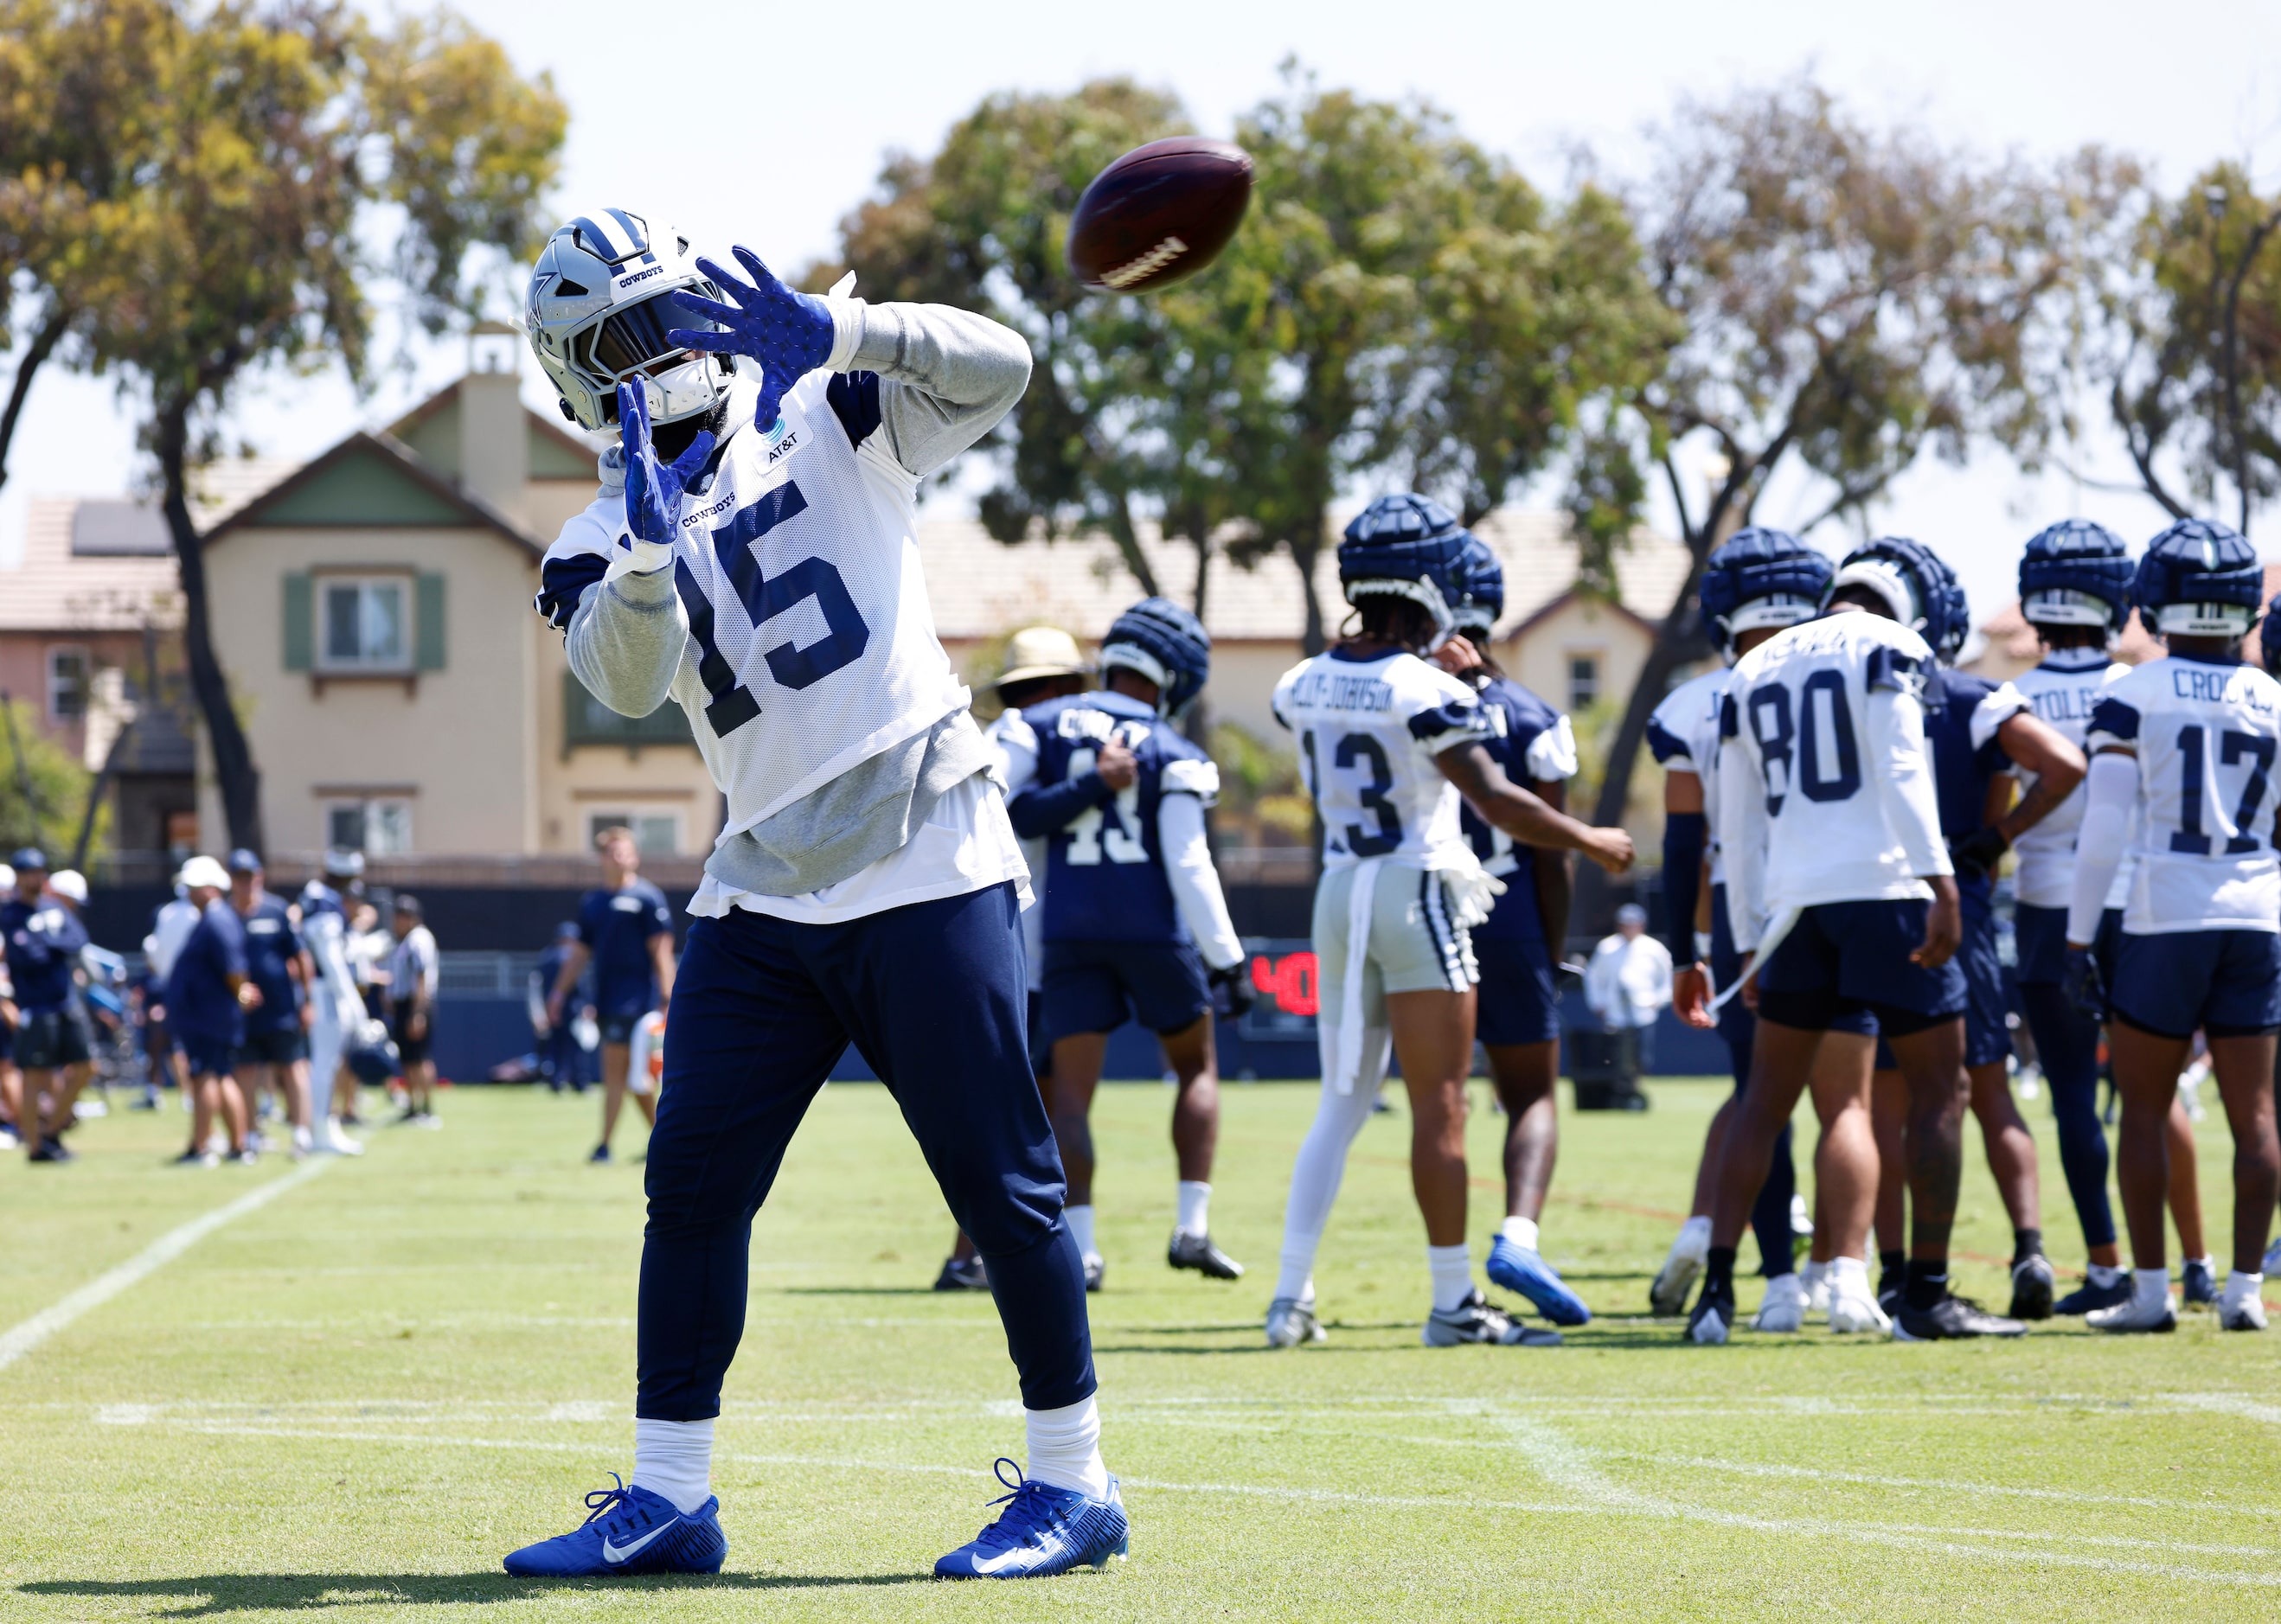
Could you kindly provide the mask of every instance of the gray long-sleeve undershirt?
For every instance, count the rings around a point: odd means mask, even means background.
[[[838,334],[829,367],[878,373],[881,435],[896,464],[916,478],[936,470],[979,440],[1011,409],[1026,387],[1032,359],[1019,335],[984,317],[943,305],[834,300],[832,307]],[[901,846],[932,812],[941,793],[988,766],[989,754],[970,719],[962,712],[939,721],[920,738],[893,745],[718,848],[707,866],[724,885],[764,895],[800,895],[837,883]],[[579,680],[602,703],[622,714],[645,716],[666,701],[688,644],[688,622],[668,566],[624,573],[586,589],[567,629],[569,663]],[[603,458],[604,491],[622,487],[622,453],[615,448]],[[730,409],[750,414],[741,392]]]

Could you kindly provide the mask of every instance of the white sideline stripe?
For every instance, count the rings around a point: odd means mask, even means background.
[[[120,1295],[185,1252],[207,1235],[322,1173],[336,1158],[313,1157],[294,1170],[165,1234],[141,1252],[0,1335],[0,1369],[4,1369],[89,1311]]]
[[[2169,1402],[2191,1409],[2239,1417],[2269,1424],[2281,1425],[2281,1405],[2254,1401],[2238,1395],[2209,1393],[2179,1393],[2161,1396]]]
[[[2281,1574],[2229,1571],[2169,1563],[2121,1559],[2048,1549],[2021,1551],[2015,1542],[2062,1537],[2079,1543],[2084,1536],[1924,1525],[1844,1522],[1837,1520],[1769,1518],[1687,1505],[1613,1484],[1591,1466],[1589,1455],[1549,1428],[1525,1420],[1507,1425],[1525,1454],[1554,1485],[1580,1497],[1558,1502],[1491,1501],[1470,1498],[1388,1496],[1293,1487],[1179,1482],[1130,1477],[1120,1480],[1132,1488],[1160,1492],[1216,1495],[1311,1504],[1344,1504],[1389,1508],[1572,1515],[1620,1513],[1706,1523],[1759,1533],[1823,1535],[1907,1549],[1932,1551],[1978,1560],[2027,1560],[2091,1570],[2262,1588],[2281,1587]],[[185,1428],[205,1435],[559,1453],[591,1453],[591,1443],[189,1422]],[[975,1468],[856,1458],[723,1451],[720,1459],[738,1463],[977,1479]],[[2269,1556],[2263,1547],[2207,1546],[2109,1537],[2095,1542],[2215,1555]],[[1995,1547],[1970,1541],[2014,1542]]]
[[[2213,1502],[2007,1485],[1957,1480],[1929,1480],[1647,1452],[1609,1451],[1605,1458],[1635,1460],[1653,1465],[1749,1476],[1843,1482],[1877,1488],[1915,1491],[1952,1492],[2080,1504],[2130,1505],[2153,1509],[2211,1510]],[[2280,1515],[2273,1508],[2229,1500],[2214,1503],[2226,1510],[2249,1515]]]

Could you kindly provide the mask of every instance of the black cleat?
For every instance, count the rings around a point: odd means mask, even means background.
[[[610,1146],[607,1143],[601,1143],[597,1146],[588,1158],[589,1163],[607,1165],[615,1161]]]
[[[2183,1302],[2187,1306],[2212,1306],[2217,1302],[2219,1292],[2213,1268],[2202,1259],[2185,1259],[2183,1269]]]
[[[1923,1341],[1985,1337],[2013,1337],[2024,1335],[2027,1328],[2020,1320],[1991,1314],[1969,1299],[1950,1294],[1929,1309],[1908,1307],[1905,1298],[1894,1316],[1894,1338],[1898,1341]]]
[[[947,1259],[932,1288],[938,1292],[988,1289],[986,1268],[979,1256],[964,1259],[954,1257]]]
[[[2133,1284],[2129,1273],[2123,1273],[2111,1284],[2102,1287],[2088,1281],[2053,1304],[2053,1313],[2064,1316],[2078,1316],[2116,1306],[2130,1301],[2133,1296]]]
[[[1706,1280],[1689,1320],[1687,1336],[1691,1343],[1703,1345],[1724,1344],[1739,1318],[1731,1283],[1719,1289]]]
[[[2048,1258],[2037,1252],[2014,1261],[2012,1270],[2013,1294],[2008,1312],[2011,1319],[2026,1321],[2047,1320],[2053,1316],[2055,1273]]]
[[[1244,1274],[1243,1266],[1218,1249],[1208,1235],[1196,1235],[1175,1229],[1169,1244],[1167,1257],[1169,1266],[1175,1269],[1193,1269],[1210,1278],[1226,1280],[1240,1279]]]
[[[57,1139],[46,1139],[37,1149],[28,1152],[27,1160],[33,1163],[66,1163],[75,1159],[74,1155]]]

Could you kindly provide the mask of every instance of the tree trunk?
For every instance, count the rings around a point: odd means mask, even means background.
[[[1315,576],[1321,547],[1319,538],[1303,542],[1295,537],[1287,539],[1286,545],[1294,564],[1299,572],[1304,615],[1302,653],[1309,658],[1323,652],[1327,646],[1325,616],[1315,589]]]
[[[188,405],[162,407],[156,418],[156,446],[164,483],[162,507],[175,550],[184,604],[184,645],[190,686],[207,732],[230,845],[265,852],[259,804],[259,774],[244,731],[232,706],[228,681],[215,657],[211,636],[209,602],[200,537],[188,512],[185,478]]]
[[[1162,596],[1153,572],[1139,542],[1137,526],[1133,519],[1130,495],[1120,493],[1110,523],[1111,535],[1123,561],[1140,586],[1145,597]]]
[[[69,326],[69,314],[58,304],[52,308],[34,336],[17,369],[4,408],[0,408],[0,487],[5,487],[8,454],[35,375],[52,353]]]
[[[1602,785],[1593,814],[1593,822],[1604,827],[1620,823],[1628,797],[1629,782],[1650,716],[1667,690],[1671,676],[1680,666],[1706,652],[1697,618],[1689,609],[1708,549],[1693,548],[1690,567],[1662,625],[1632,691],[1615,740],[1609,751]]]

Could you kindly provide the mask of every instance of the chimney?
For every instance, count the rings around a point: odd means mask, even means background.
[[[528,475],[528,430],[519,396],[521,341],[515,328],[489,322],[477,324],[470,336],[469,369],[460,386],[460,480],[467,491],[511,517],[521,519]]]

